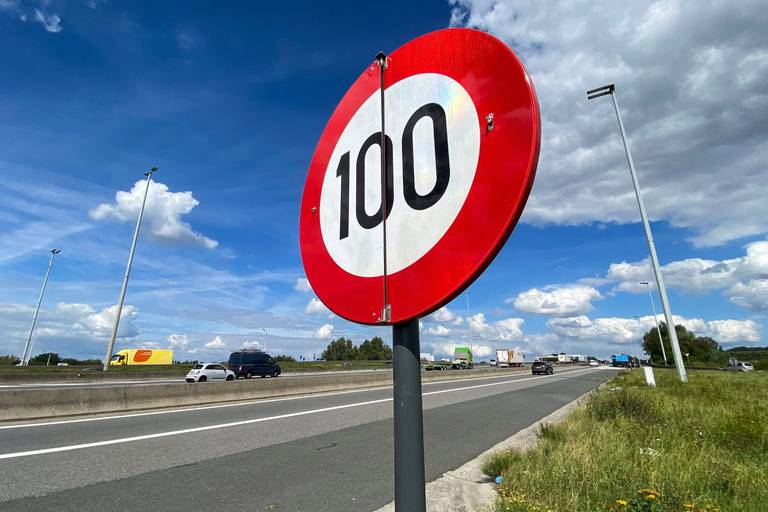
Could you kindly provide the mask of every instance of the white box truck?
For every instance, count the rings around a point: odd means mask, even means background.
[[[496,352],[497,367],[519,367],[523,365],[524,361],[524,355],[521,351],[513,349],[497,349]]]

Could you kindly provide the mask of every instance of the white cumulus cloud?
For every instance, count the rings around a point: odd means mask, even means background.
[[[181,220],[182,216],[188,214],[199,204],[190,191],[182,192],[171,192],[167,185],[153,180],[147,199],[143,222],[150,236],[159,241],[171,243],[193,243],[213,250],[219,243],[193,230],[189,224]],[[137,181],[129,192],[117,191],[115,198],[115,203],[103,203],[90,211],[90,216],[95,220],[113,219],[122,222],[135,222],[141,207],[146,186],[146,181]]]
[[[425,333],[430,335],[442,337],[447,336],[451,333],[450,329],[445,327],[442,325],[438,325],[436,326],[430,327],[425,330]]]
[[[517,341],[523,339],[522,325],[525,321],[521,318],[508,318],[494,322],[496,329],[498,339],[506,341]]]
[[[168,341],[169,348],[173,348],[184,349],[188,346],[189,340],[187,335],[172,334],[167,337],[167,343]]]
[[[76,320],[75,325],[79,327],[84,328],[93,335],[100,338],[105,338],[111,335],[117,311],[117,305],[113,305],[98,312],[94,311]],[[138,336],[140,332],[135,322],[138,314],[138,310],[135,306],[129,305],[125,305],[121,311],[120,320],[118,331],[118,337],[123,338],[134,338]]]
[[[216,335],[210,342],[205,343],[205,348],[212,349],[222,349],[226,347],[226,343],[222,340],[220,336]]]
[[[506,300],[507,303],[512,303],[517,310],[530,313],[561,317],[583,314],[593,309],[591,302],[601,298],[601,294],[593,286],[579,285],[546,287],[543,291],[535,288],[518,294],[516,298]]]
[[[326,339],[332,336],[334,330],[334,326],[330,324],[325,324],[316,330],[314,334],[315,338],[322,339]]]
[[[310,315],[317,314],[326,314],[331,312],[317,297],[313,297],[309,302],[305,308],[305,313]]]
[[[638,318],[607,317],[591,319],[583,315],[573,317],[550,319],[547,324],[553,332],[562,337],[594,342],[602,342],[612,344],[622,344],[639,342],[643,334],[655,326],[654,317],[650,315]],[[674,316],[675,324],[682,325],[699,336],[709,336],[721,343],[730,343],[739,342],[754,343],[760,341],[760,326],[751,320],[739,320],[731,319],[706,321],[698,318],[687,318]],[[660,315],[659,322],[663,319]]]
[[[464,320],[462,317],[456,314],[447,307],[445,306],[439,309],[432,314],[430,318],[436,322],[443,323],[447,323],[455,325],[460,325]]]
[[[295,283],[293,288],[297,291],[304,292],[308,292],[312,291],[311,286],[307,278],[298,278]]]
[[[760,180],[768,160],[768,124],[764,123],[768,106],[768,40],[764,32],[768,22],[764,0],[741,0],[738,4],[689,0],[615,2],[606,0],[592,2],[517,0],[452,0],[452,25],[475,27],[486,30],[507,42],[523,60],[537,89],[542,119],[541,152],[536,182],[522,220],[528,223],[574,225],[597,222],[623,223],[640,221],[610,97],[587,102],[585,90],[614,82],[649,214],[653,220],[666,220],[674,226],[694,231],[690,241],[697,246],[711,246],[768,231],[768,204]]]
[[[737,305],[755,311],[763,311],[768,310],[768,278],[764,279],[752,279],[744,283],[738,282],[725,292],[732,302]]]
[[[671,262],[662,266],[662,274],[667,287],[676,288],[688,292],[703,292],[713,290],[721,290],[734,304],[755,311],[768,310],[768,241],[760,241],[746,245],[744,256],[720,260],[693,258]],[[606,277],[611,282],[616,283],[616,290],[632,293],[646,293],[646,285],[640,285],[640,281],[646,281],[655,286],[651,265],[648,259],[637,262],[624,262],[611,264]]]

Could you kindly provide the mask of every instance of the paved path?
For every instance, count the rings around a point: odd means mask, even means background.
[[[190,510],[361,511],[377,509],[393,498],[392,469],[392,404],[390,387],[188,408],[0,426],[0,511]],[[458,381],[424,383],[423,387],[427,476],[428,482],[461,465],[495,444],[600,384],[615,373],[605,369],[584,368],[560,370],[553,376],[510,375],[481,377]]]

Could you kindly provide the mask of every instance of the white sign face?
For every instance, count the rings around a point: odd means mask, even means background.
[[[387,202],[390,206],[387,221],[387,274],[393,274],[411,265],[435,246],[452,224],[464,204],[474,180],[480,149],[480,120],[470,96],[458,82],[442,74],[427,73],[410,76],[385,90],[385,131],[387,136],[388,178]],[[381,126],[380,93],[377,89],[360,107],[344,130],[332,154],[324,177],[319,208],[321,233],[330,256],[345,272],[362,277],[383,276],[383,238],[381,176]]]

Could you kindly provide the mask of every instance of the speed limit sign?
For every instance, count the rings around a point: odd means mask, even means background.
[[[301,251],[306,274],[315,293],[334,313],[351,321],[368,324],[397,323],[423,316],[446,304],[477,278],[500,250],[519,218],[533,183],[540,144],[539,109],[533,85],[521,62],[505,44],[484,32],[467,29],[445,29],[419,37],[389,54],[384,73],[375,62],[356,79],[337,107],[322,134],[310,164],[301,205],[300,222]]]

